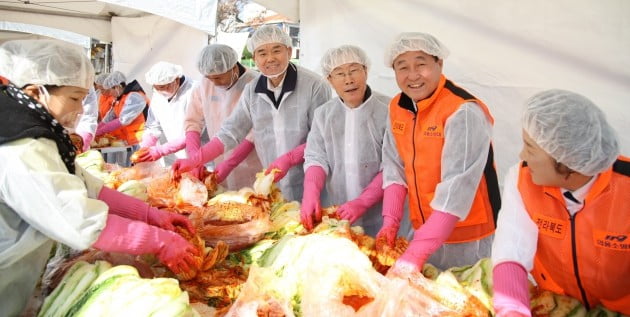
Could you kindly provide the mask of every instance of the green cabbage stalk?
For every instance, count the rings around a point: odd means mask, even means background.
[[[148,199],[147,188],[145,184],[137,180],[129,180],[120,185],[117,190],[128,195],[139,199],[146,202]]]

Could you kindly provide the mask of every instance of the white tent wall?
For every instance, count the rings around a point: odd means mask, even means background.
[[[619,135],[623,153],[630,156],[630,134],[626,132],[630,122],[630,2],[625,0],[556,0],[509,1],[495,0],[462,1],[456,0],[431,1],[413,0],[409,1],[349,0],[327,0],[309,1],[301,0],[299,4],[301,41],[300,64],[319,72],[319,59],[328,48],[346,44],[354,44],[366,50],[372,62],[368,82],[375,89],[391,96],[399,91],[395,83],[393,71],[384,65],[384,53],[393,38],[401,32],[419,31],[433,34],[450,49],[451,54],[445,61],[444,72],[446,76],[485,102],[490,108],[495,118],[494,139],[495,156],[501,182],[508,168],[517,162],[522,142],[520,118],[523,104],[527,97],[545,89],[558,88],[571,90],[587,96],[602,108]]]
[[[150,97],[152,91],[151,87],[145,81],[145,74],[154,63],[161,61],[165,61],[181,65],[184,69],[184,74],[188,77],[196,79],[201,78],[196,65],[197,57],[202,48],[208,44],[208,34],[202,31],[162,17],[151,15],[146,17],[132,18],[122,18],[116,17],[112,18],[113,58],[113,69],[123,72],[129,80],[137,79]]]

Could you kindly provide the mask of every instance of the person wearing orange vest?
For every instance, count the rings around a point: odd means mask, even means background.
[[[447,48],[433,36],[425,33],[401,33],[391,46],[385,62],[394,69],[397,83],[402,92],[392,99],[389,106],[388,135],[385,142],[394,142],[398,150],[398,157],[385,157],[384,160],[400,160],[397,164],[385,164],[384,181],[383,226],[377,236],[384,237],[391,244],[396,236],[403,213],[404,196],[409,192],[409,213],[415,232],[409,247],[390,270],[390,274],[402,274],[421,269],[426,260],[440,269],[471,264],[482,258],[489,256],[495,227],[495,213],[499,210],[500,199],[491,143],[493,119],[486,105],[465,90],[457,86],[442,74],[443,60],[448,54]],[[398,165],[398,171],[386,167]]]
[[[107,133],[110,133],[119,139],[126,141],[128,145],[136,146],[142,138],[145,122],[145,118],[143,112],[148,105],[149,101],[139,83],[135,79],[127,85],[125,76],[120,71],[114,71],[105,80],[103,85],[105,89],[105,93],[114,99],[112,108],[97,128],[96,136],[100,136]]]
[[[606,120],[604,113],[590,100],[573,92],[561,90],[548,90],[535,95],[526,102],[523,118],[523,148],[520,154],[522,162],[510,169],[504,183],[504,204],[500,214],[492,251],[494,295],[494,306],[497,316],[531,316],[527,276],[529,271],[541,289],[573,297],[581,301],[587,309],[602,305],[608,309],[630,316],[630,294],[627,290],[630,280],[630,157],[621,156],[616,134]]]

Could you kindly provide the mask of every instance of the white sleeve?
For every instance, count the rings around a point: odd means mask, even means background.
[[[98,106],[98,102],[99,94],[91,87],[88,94],[83,101],[83,113],[77,126],[76,131],[82,133],[89,133],[94,135],[97,128]]]
[[[485,114],[478,105],[472,102],[468,102],[461,105],[459,109],[447,119],[444,129],[445,137],[441,160],[441,182],[436,185],[434,198],[430,204],[432,209],[450,213],[463,220],[468,216],[485,166],[489,150],[492,126]]]
[[[86,249],[94,243],[105,225],[108,212],[108,207],[104,202],[89,198],[85,185],[80,178],[68,172],[61,158],[57,153],[57,148],[54,141],[47,139],[22,139],[0,146],[0,198],[16,212],[23,219],[38,231],[51,238],[76,249]]]
[[[156,138],[158,138],[162,135],[163,131],[159,120],[153,111],[151,107],[149,107],[147,121],[146,119],[145,126],[145,133],[149,133],[150,134]]]
[[[249,107],[255,102],[250,95],[250,89],[249,85],[253,85],[254,81],[247,84],[239,100],[237,105],[231,113],[221,125],[220,129],[214,136],[210,136],[210,138],[216,137],[223,143],[225,151],[226,152],[232,149],[240,144],[252,130],[253,124],[251,114]]]
[[[203,108],[204,103],[202,97],[202,91],[205,87],[205,83],[203,81],[196,85],[193,89],[188,107],[187,107],[185,119],[184,124],[184,129],[186,132],[191,131],[202,132],[205,127],[205,121],[204,117]]]
[[[509,170],[504,183],[504,188],[502,198],[502,206],[498,216],[497,225],[491,254],[493,265],[496,265],[502,262],[513,261],[522,265],[527,271],[531,271],[533,267],[533,261],[537,246],[538,229],[526,211],[525,207],[517,187],[517,182],[519,170],[519,165],[515,165]]]
[[[119,118],[123,126],[124,125],[128,125],[140,115],[141,115],[143,111],[146,106],[146,101],[144,97],[140,94],[136,92],[131,92],[127,97],[124,104],[121,112]]]

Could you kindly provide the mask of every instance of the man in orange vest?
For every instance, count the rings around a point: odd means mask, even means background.
[[[494,306],[497,316],[530,316],[527,272],[531,272],[539,288],[579,299],[588,310],[598,305],[630,316],[630,274],[630,158],[621,156],[616,135],[601,110],[587,98],[572,92],[560,90],[549,90],[535,95],[527,101],[522,123],[524,145],[520,155],[522,162],[510,169],[504,183],[504,201],[492,250],[494,295]]]
[[[111,133],[115,137],[124,141],[129,145],[133,146],[132,152],[136,151],[139,147],[138,145],[141,139],[144,131],[145,121],[145,117],[143,113],[148,105],[149,101],[139,83],[135,80],[127,84],[125,76],[120,71],[114,71],[105,80],[103,85],[105,89],[105,93],[114,99],[112,107],[102,122],[98,125],[95,136],[100,136],[107,133]]]
[[[400,166],[401,172],[385,167],[384,182],[383,226],[378,235],[392,244],[399,228],[405,195],[409,192],[409,210],[411,221],[416,231],[409,247],[390,270],[393,275],[420,269],[427,260],[440,269],[472,264],[481,258],[489,256],[495,227],[495,213],[499,210],[500,199],[491,143],[493,119],[486,105],[467,91],[457,86],[442,74],[443,61],[448,55],[448,49],[433,36],[425,33],[402,33],[392,44],[386,58],[387,65],[393,68],[398,86],[402,91],[391,100],[389,107],[390,116],[387,142],[394,142],[400,156],[386,159],[399,160],[397,164],[388,164],[383,166]]]

